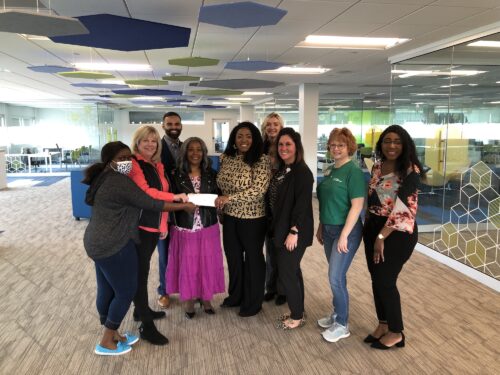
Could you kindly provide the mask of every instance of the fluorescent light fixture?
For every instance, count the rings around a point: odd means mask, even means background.
[[[87,70],[94,71],[92,70],[103,71],[152,71],[152,67],[147,64],[138,64],[106,63],[74,63],[73,66],[80,70]]]
[[[308,35],[305,40],[299,43],[296,47],[311,48],[329,48],[352,49],[366,49],[383,50],[388,49],[410,40],[405,38],[387,38],[365,37],[328,36],[326,35]]]
[[[251,101],[252,99],[253,98],[239,97],[227,97],[229,98],[225,98],[225,100],[234,101],[243,101],[241,102],[247,101]]]
[[[500,101],[493,101],[491,102],[487,102],[490,104],[500,104]]]
[[[479,85],[476,83],[469,83],[468,86],[474,87]]]
[[[500,41],[494,41],[480,40],[482,41],[478,41],[467,44],[467,46],[480,47],[487,47],[500,48]]]
[[[317,74],[322,74],[331,70],[332,69],[317,67],[309,67],[289,66],[284,66],[274,70],[267,70],[257,71],[257,73],[274,74],[312,74],[310,75]]]
[[[130,100],[145,101],[159,101],[164,100],[164,98],[160,96],[136,96],[138,97],[126,98]]]
[[[395,101],[410,101],[410,99],[406,99],[400,98],[402,99],[392,99]]]
[[[400,74],[398,78],[406,78],[416,76],[472,76],[484,73],[487,71],[469,70],[458,70],[444,71],[422,70],[399,70],[397,69],[392,71],[393,74]]]
[[[440,86],[441,88],[445,88],[456,87],[463,86],[466,84],[453,84],[449,85],[444,85]]]
[[[28,40],[46,41],[51,41],[49,40],[51,39],[46,36],[37,35],[21,34],[17,34],[20,36]]]
[[[272,95],[272,93],[264,92],[255,91],[255,92],[250,91],[246,91],[242,93],[242,96],[259,96],[268,95]]]
[[[100,81],[100,82],[104,84],[110,84],[123,85],[127,84],[122,80],[114,79],[104,79]]]
[[[420,96],[449,96],[449,94],[447,93],[412,93],[409,95]]]
[[[142,108],[155,108],[155,106],[153,105],[142,105],[138,107]]]
[[[367,100],[363,100],[363,103],[372,103],[375,101]]]

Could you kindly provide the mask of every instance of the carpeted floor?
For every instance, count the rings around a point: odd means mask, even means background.
[[[500,297],[498,293],[418,253],[414,254],[402,273],[399,284],[404,309],[407,344],[405,348],[383,352],[371,349],[361,340],[376,324],[370,282],[361,246],[348,274],[350,293],[350,337],[335,344],[324,342],[315,321],[330,312],[331,294],[327,279],[327,269],[323,250],[316,242],[305,254],[303,268],[306,290],[307,324],[302,328],[288,332],[275,329],[275,318],[288,309],[267,302],[261,313],[252,318],[239,318],[235,310],[217,308],[225,295],[215,297],[216,315],[210,316],[198,310],[193,321],[186,320],[177,299],[167,313],[167,318],[158,322],[158,329],[169,337],[170,345],[156,348],[141,340],[128,355],[115,358],[105,358],[94,355],[92,350],[102,334],[95,308],[95,275],[92,261],[86,258],[81,239],[88,221],[75,221],[71,214],[70,179],[64,179],[51,185],[36,188],[22,187],[0,191],[0,233],[0,273],[0,374],[310,374],[498,374],[500,353]],[[150,303],[155,308],[155,290],[157,283],[157,258],[155,254],[150,281]],[[130,310],[121,328],[137,333]]]

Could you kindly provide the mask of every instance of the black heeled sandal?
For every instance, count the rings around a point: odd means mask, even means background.
[[[402,336],[402,339],[398,342],[391,346],[387,346],[383,344],[379,341],[376,341],[371,344],[371,347],[377,349],[383,350],[387,350],[395,347],[400,348],[406,347],[405,346],[405,336],[403,332],[401,332]]]

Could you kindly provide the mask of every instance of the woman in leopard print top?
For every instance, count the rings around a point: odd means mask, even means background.
[[[252,316],[258,313],[261,309],[264,295],[265,273],[265,264],[263,252],[263,246],[266,229],[265,205],[264,198],[270,182],[270,163],[268,157],[263,154],[263,142],[259,131],[255,125],[249,122],[242,122],[233,129],[230,135],[226,149],[221,157],[221,165],[217,178],[217,183],[223,194],[216,201],[216,206],[224,212],[223,225],[223,241],[229,274],[229,295],[223,302],[222,307],[233,307],[240,306],[239,315],[243,317]]]

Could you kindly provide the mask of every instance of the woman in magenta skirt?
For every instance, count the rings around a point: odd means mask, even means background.
[[[211,303],[214,294],[221,293],[225,290],[223,263],[219,224],[215,207],[199,206],[194,213],[175,215],[175,221],[170,234],[169,258],[166,273],[168,293],[180,293],[180,301],[185,301],[185,317],[191,320],[195,314],[194,303],[201,299],[205,313],[211,315],[215,313]],[[181,147],[178,164],[173,180],[173,189],[177,193],[195,194],[199,193],[210,194],[219,194],[216,182],[216,172],[211,168],[207,153],[207,148],[205,144],[200,138],[193,137],[186,140]]]

